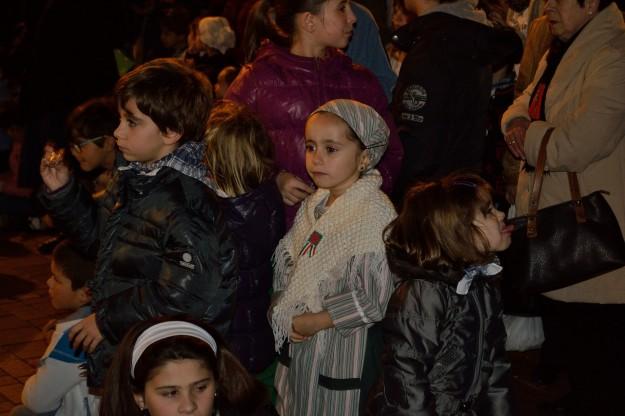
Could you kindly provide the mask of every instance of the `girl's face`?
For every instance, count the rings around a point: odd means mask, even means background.
[[[490,203],[485,216],[479,209],[474,219],[474,223],[479,229],[488,242],[490,251],[495,252],[499,252],[508,248],[511,243],[511,234],[513,229],[513,225],[508,225],[504,224],[505,214],[498,210]]]
[[[207,416],[212,415],[214,404],[216,388],[216,383],[212,373],[201,360],[193,359],[182,359],[170,361],[153,371],[145,386],[143,394],[134,394],[135,402],[142,409],[148,409],[150,416],[161,416],[182,415]]]
[[[326,113],[316,113],[308,120],[305,131],[306,143],[306,168],[308,173],[313,180],[317,187],[330,190],[332,199],[328,201],[330,203],[343,193],[359,178],[360,174],[368,164],[367,154],[361,148],[359,142],[351,139],[347,136],[347,126],[344,121],[332,114]]]
[[[353,27],[356,21],[356,17],[353,12],[349,0],[327,0],[322,6],[318,14],[313,16],[315,31],[315,38],[320,45],[324,47],[330,47],[342,49],[347,47],[353,32]]]

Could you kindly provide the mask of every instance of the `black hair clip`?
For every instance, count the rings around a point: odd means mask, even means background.
[[[366,149],[376,148],[377,147],[381,147],[386,145],[386,142],[382,141],[383,142],[379,142],[369,145],[365,146]]]

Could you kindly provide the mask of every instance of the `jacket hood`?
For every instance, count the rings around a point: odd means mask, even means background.
[[[443,8],[441,8],[421,16],[396,31],[392,37],[393,44],[407,52],[416,44],[423,41],[429,42],[434,48],[447,54],[452,54],[463,59],[476,61],[486,65],[492,65],[496,68],[506,63],[515,63],[520,60],[523,46],[521,38],[511,29],[504,29],[494,28],[479,21],[478,15],[469,15],[469,9],[459,8],[453,13]]]

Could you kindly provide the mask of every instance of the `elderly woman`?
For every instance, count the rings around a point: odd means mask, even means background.
[[[622,14],[612,0],[546,0],[545,11],[554,39],[550,49],[543,58],[533,81],[524,92],[508,109],[502,119],[502,127],[508,147],[515,156],[525,161],[526,168],[521,172],[517,189],[516,205],[520,215],[527,211],[532,172],[528,167],[535,166],[542,137],[549,127],[555,128],[547,148],[547,167],[549,174],[545,176],[539,208],[556,204],[570,199],[567,172],[577,172],[583,196],[597,190],[609,191],[606,198],[619,222],[621,232],[625,231],[625,26]],[[621,399],[625,369],[625,268],[586,281],[544,294],[553,313],[544,317],[546,330],[555,323],[559,330],[563,347],[562,354],[570,378],[574,408],[582,414],[625,415],[625,401]]]

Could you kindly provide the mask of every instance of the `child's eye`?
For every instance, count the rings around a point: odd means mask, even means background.
[[[128,118],[127,123],[129,127],[134,127],[136,126],[136,122],[133,120],[129,119]]]
[[[198,392],[202,392],[206,390],[208,387],[208,383],[203,383],[205,384],[201,384],[197,386],[196,387],[196,388]]]
[[[329,146],[327,147],[326,148],[327,152],[329,153],[333,153],[337,151],[339,149],[337,149],[333,147]]]
[[[172,398],[176,396],[177,394],[177,390],[166,390],[161,392],[161,396],[168,398]]]
[[[305,147],[306,151],[309,152],[313,152],[315,149],[315,145],[311,144],[306,144]]]

